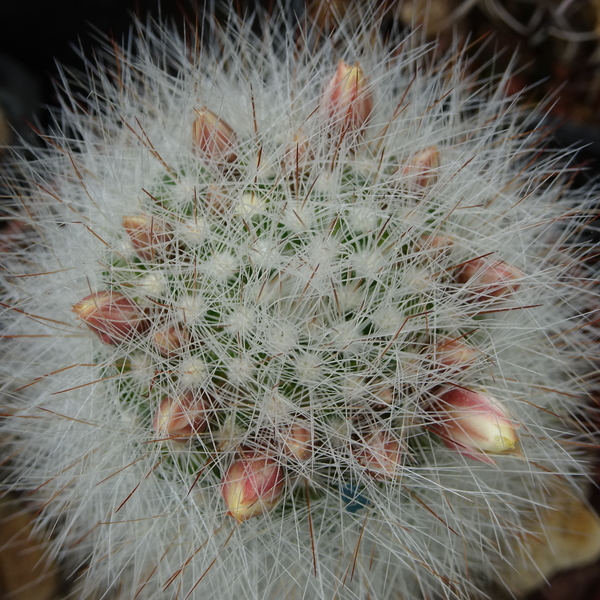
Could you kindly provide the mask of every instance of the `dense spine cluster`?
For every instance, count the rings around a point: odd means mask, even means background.
[[[67,91],[55,132],[33,161],[16,163],[13,185],[22,227],[4,261],[5,395],[12,416],[3,424],[11,446],[14,486],[41,500],[40,523],[56,529],[55,550],[86,568],[87,590],[106,588],[121,598],[319,598],[469,597],[520,560],[525,527],[554,486],[575,486],[575,476],[585,474],[586,406],[597,339],[591,324],[596,290],[584,263],[594,249],[583,236],[590,213],[589,193],[568,191],[566,157],[540,151],[539,133],[521,133],[511,100],[502,96],[502,82],[474,84],[460,53],[436,61],[409,39],[389,51],[366,35],[376,23],[368,20],[355,32],[345,22],[326,40],[309,30],[278,33],[280,22],[263,23],[260,38],[242,21],[213,36],[212,45],[194,51],[165,28],[140,29],[136,51],[120,51],[108,62],[90,66],[90,96],[83,110]]]

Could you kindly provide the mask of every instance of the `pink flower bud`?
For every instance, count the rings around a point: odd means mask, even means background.
[[[365,438],[355,454],[358,461],[367,471],[369,475],[376,479],[390,479],[398,476],[402,462],[401,445],[397,439],[392,433],[385,431],[378,431]]]
[[[164,327],[156,331],[152,336],[152,340],[156,348],[163,357],[168,358],[175,356],[182,347],[189,343],[190,339],[188,330],[182,325],[173,325]]]
[[[216,214],[225,214],[231,204],[231,198],[222,187],[215,183],[211,183],[207,187],[205,202],[206,207]]]
[[[195,392],[189,391],[179,397],[167,397],[162,400],[154,418],[154,428],[158,434],[184,442],[195,434],[204,432],[207,425],[207,412],[209,408],[209,396],[204,392]]]
[[[385,410],[394,404],[396,394],[393,387],[382,383],[376,386],[372,391],[367,398],[370,406],[375,409]]]
[[[307,423],[303,421],[297,422],[291,425],[285,434],[283,439],[284,451],[290,457],[299,461],[306,461],[312,456],[313,448],[313,436],[311,430],[307,427]]]
[[[147,215],[139,215],[137,216],[127,216],[123,217],[122,223],[138,256],[143,260],[153,260],[156,254],[165,249],[171,240],[171,235],[166,224]]]
[[[469,289],[474,293],[483,297],[497,297],[506,296],[517,291],[520,285],[519,280],[524,277],[523,272],[517,268],[503,261],[488,262],[485,258],[477,258],[466,263],[462,267],[457,276],[457,281],[464,284],[469,283]]]
[[[331,119],[343,129],[358,131],[366,124],[373,110],[373,98],[365,76],[358,63],[352,66],[348,65],[342,59],[339,63],[336,72],[324,91],[321,101],[321,105],[325,110],[329,118]]]
[[[237,157],[234,149],[236,137],[234,131],[230,126],[211,111],[205,107],[200,108],[202,109],[195,110],[197,116],[193,124],[193,140],[195,145],[201,152],[214,159],[219,159],[229,162],[233,162]]]
[[[496,464],[487,454],[505,454],[514,453],[516,444],[518,440],[514,426],[500,402],[491,396],[460,388],[444,388],[431,408],[431,413],[434,417],[434,424],[430,426],[431,430],[441,437],[446,446],[470,458],[488,463]]]
[[[230,467],[221,482],[221,491],[230,516],[241,522],[269,511],[277,504],[282,493],[284,485],[283,469],[272,457],[262,454],[257,451],[245,451]]]
[[[309,141],[301,131],[295,133],[293,141],[288,147],[283,159],[284,166],[288,172],[292,172],[293,173],[297,171],[301,172],[305,171],[309,163],[314,157]]]
[[[437,146],[431,146],[417,153],[407,164],[402,167],[402,182],[405,182],[408,188],[414,191],[425,188],[433,184],[437,179],[437,170],[440,164],[440,158]]]
[[[142,332],[148,324],[144,314],[134,301],[117,292],[107,291],[100,291],[86,297],[73,306],[73,310],[79,318],[83,320],[86,324],[103,342],[114,345],[131,338],[137,333]]]
[[[445,367],[461,369],[469,366],[474,363],[478,356],[478,351],[473,347],[459,340],[447,338],[449,339],[443,339],[436,344],[433,349],[435,362]]]
[[[447,235],[424,235],[415,241],[415,249],[420,252],[426,252],[429,258],[434,258],[442,255],[451,248],[454,243],[454,238]]]
[[[328,0],[324,3],[323,0],[309,0],[306,4],[311,19],[317,26],[316,30],[322,33],[329,32],[338,27],[343,20],[348,11],[351,0]]]

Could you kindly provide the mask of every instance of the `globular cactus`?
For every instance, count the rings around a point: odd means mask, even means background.
[[[140,27],[133,42],[89,64],[85,95],[67,87],[55,125],[31,158],[15,159],[10,181],[20,228],[4,242],[2,294],[4,423],[9,487],[29,493],[40,526],[51,532],[54,551],[84,583],[84,594],[103,590],[119,598],[306,599],[470,598],[522,560],[529,529],[554,488],[577,490],[587,471],[588,409],[598,331],[593,326],[597,290],[586,259],[596,253],[588,233],[594,194],[568,188],[573,172],[565,154],[543,150],[544,132],[524,132],[514,98],[504,97],[504,77],[478,82],[461,51],[441,58],[409,37],[390,47],[374,38],[375,17],[354,28],[344,20],[329,35],[273,17],[255,29],[241,20],[213,29],[210,44],[196,44],[161,26]]]

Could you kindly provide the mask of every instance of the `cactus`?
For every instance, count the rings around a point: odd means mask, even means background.
[[[327,37],[273,16],[259,27],[232,17],[226,28],[212,28],[211,43],[194,46],[164,25],[140,26],[132,43],[88,64],[89,94],[80,97],[67,81],[55,125],[28,159],[15,158],[7,182],[19,207],[14,216],[20,223],[2,258],[4,445],[10,457],[6,486],[26,492],[36,508],[38,526],[52,533],[53,550],[83,582],[84,595],[100,590],[120,598],[361,599],[471,597],[522,560],[529,524],[556,486],[578,494],[587,473],[586,447],[591,443],[588,402],[598,337],[593,325],[597,291],[587,260],[596,250],[588,234],[593,191],[570,189],[569,154],[543,149],[544,132],[523,130],[523,115],[503,90],[509,75],[478,81],[461,51],[440,57],[408,36],[392,47],[372,37],[378,18],[369,16],[353,29],[345,19]]]

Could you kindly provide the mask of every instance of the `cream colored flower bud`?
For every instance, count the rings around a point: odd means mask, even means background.
[[[514,425],[501,403],[493,397],[483,393],[459,388],[444,388],[432,405],[431,412],[434,422],[429,428],[440,436],[446,446],[472,459],[494,464],[496,463],[489,455],[509,454],[515,452],[518,439]]]
[[[385,431],[378,431],[365,437],[355,453],[357,460],[367,471],[369,475],[376,479],[390,479],[398,476],[402,462],[402,458],[401,445],[399,441],[391,432]]]
[[[225,214],[232,204],[230,196],[228,195],[223,187],[216,183],[212,183],[207,186],[205,201],[206,207],[215,214]]]
[[[437,179],[437,170],[440,164],[440,158],[437,146],[431,146],[415,154],[408,163],[403,166],[401,171],[402,175],[401,182],[406,184],[409,189],[416,191],[426,188],[434,183]]]
[[[188,392],[176,397],[167,397],[162,400],[154,418],[154,428],[158,435],[170,438],[178,441],[185,442],[195,434],[202,433],[206,428],[208,411],[210,407],[210,397],[204,391]]]
[[[122,222],[123,226],[127,233],[137,255],[143,260],[153,260],[160,252],[164,252],[171,240],[171,234],[167,225],[163,222],[148,215],[127,216],[123,217]]]
[[[338,27],[345,17],[352,0],[320,0],[308,0],[306,4],[310,17],[318,27],[318,29],[327,32]]]
[[[100,291],[86,297],[73,306],[73,310],[76,314],[103,342],[114,345],[131,338],[146,329],[148,323],[145,315],[135,302],[126,297],[121,293],[109,291]]]
[[[237,156],[235,150],[236,136],[232,128],[224,121],[206,107],[195,110],[197,116],[193,124],[193,141],[196,148],[211,158],[223,160],[227,162],[232,162],[236,160]]]
[[[170,325],[162,328],[153,333],[152,338],[154,345],[161,355],[166,358],[170,358],[176,355],[180,349],[189,343],[190,339],[189,330],[183,325]]]
[[[229,468],[221,481],[221,491],[230,516],[241,522],[250,518],[261,515],[273,509],[279,500],[284,488],[284,476],[283,469],[274,458],[256,451],[243,451],[240,456]]]
[[[394,388],[392,386],[381,383],[375,386],[367,398],[369,405],[375,409],[382,410],[391,407],[395,401],[396,395]]]
[[[434,358],[434,362],[445,367],[460,369],[465,368],[473,364],[479,355],[478,350],[461,340],[446,338],[435,344],[433,350]]]
[[[441,256],[453,246],[455,240],[452,236],[444,235],[423,235],[415,241],[415,249],[418,251],[427,253],[427,258],[432,259]]]
[[[338,65],[336,72],[328,84],[322,96],[321,103],[328,117],[344,130],[357,131],[363,128],[367,123],[373,110],[373,98],[371,90],[363,71],[357,62],[353,67],[341,60]]]
[[[311,431],[308,426],[308,422],[302,420],[291,425],[284,435],[283,440],[284,452],[290,457],[299,461],[306,461],[312,456],[313,450],[313,436]]]
[[[283,159],[284,166],[287,171],[291,173],[299,172],[300,173],[304,172],[314,157],[310,143],[308,139],[300,129],[294,135],[293,142],[288,146]]]
[[[507,296],[517,291],[520,286],[520,280],[524,277],[524,273],[516,267],[504,261],[489,262],[484,258],[478,258],[465,263],[462,267],[457,276],[457,282],[464,284],[468,284],[469,288],[473,293],[482,297],[498,297]]]

